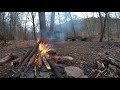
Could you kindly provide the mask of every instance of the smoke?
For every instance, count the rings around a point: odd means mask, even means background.
[[[45,32],[43,32],[46,42],[53,43],[64,43],[67,37],[73,37],[71,33],[72,31],[73,33],[71,21],[69,21],[67,22],[59,25],[55,25],[54,30],[55,31],[51,32],[49,27],[45,28],[48,29],[43,31]],[[84,22],[83,22],[82,18],[81,20],[74,20],[74,27],[77,35],[78,33],[76,32],[79,32],[81,28],[82,27]]]

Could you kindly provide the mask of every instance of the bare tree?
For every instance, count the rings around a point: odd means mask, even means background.
[[[60,13],[58,12],[59,21],[60,29],[62,30],[61,24]]]
[[[55,16],[55,12],[52,12],[51,15],[50,27],[50,31],[53,32],[54,28]]]
[[[73,22],[72,16],[70,12],[69,11],[69,15],[72,23],[72,29],[74,34],[74,38],[76,38],[76,33]]]
[[[35,20],[35,14],[34,16],[33,12],[31,12],[32,20],[33,28],[34,40],[36,41],[37,38],[36,38],[35,25],[34,18]]]
[[[104,41],[103,40],[103,39],[105,32],[106,24],[107,16],[108,12],[104,12],[105,14],[104,22],[102,19],[103,19],[100,11],[99,13],[100,20],[101,26],[101,33],[99,41],[100,42]]]
[[[27,30],[26,26],[28,17],[29,11],[26,15],[25,26],[25,30],[24,34],[25,32],[24,40],[27,40]]]

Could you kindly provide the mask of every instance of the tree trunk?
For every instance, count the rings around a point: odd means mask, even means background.
[[[69,14],[71,19],[72,25],[72,29],[74,34],[74,38],[76,38],[76,32],[74,26],[72,17],[70,11]]]
[[[35,26],[34,20],[35,16],[33,15],[33,11],[31,14],[32,14],[32,18],[33,24],[33,30],[35,42],[37,39],[36,37]]]
[[[100,20],[101,26],[101,35],[99,41],[100,42],[104,41],[103,40],[103,39],[105,32],[106,25],[107,15],[107,11],[105,14],[105,18],[103,23],[102,18],[102,16],[100,12],[99,13]]]
[[[46,27],[45,16],[45,12],[40,12],[38,13],[39,15],[40,28],[39,34],[40,36],[40,40],[45,40],[45,35]]]
[[[52,38],[54,29],[55,16],[55,12],[52,12],[51,15],[50,28],[50,38]]]
[[[55,12],[52,12],[51,14],[51,18],[50,27],[50,31],[53,32],[54,28],[55,15]]]

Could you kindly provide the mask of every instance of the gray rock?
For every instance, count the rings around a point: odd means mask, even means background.
[[[88,76],[84,75],[84,76],[79,77],[81,78],[88,78]]]
[[[76,78],[79,78],[85,76],[83,70],[80,69],[80,68],[72,66],[67,66],[66,68],[65,66],[65,71],[68,77],[69,76]]]

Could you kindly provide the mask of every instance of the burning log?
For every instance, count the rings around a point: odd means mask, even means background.
[[[0,65],[2,65],[11,61],[15,59],[16,57],[17,59],[17,56],[12,54],[11,52],[11,54],[5,57],[0,60]]]
[[[38,51],[38,65],[39,67],[42,66],[41,54],[39,50]]]
[[[48,62],[47,61],[45,56],[42,57],[43,60],[42,60],[44,63],[47,69],[50,70],[51,68]]]

